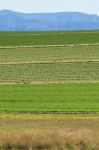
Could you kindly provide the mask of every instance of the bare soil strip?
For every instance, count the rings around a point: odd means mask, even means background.
[[[88,43],[86,44],[73,44],[59,45],[35,45],[27,46],[29,45],[25,46],[21,45],[22,46],[0,46],[0,49],[11,49],[24,48],[43,48],[56,47],[56,48],[59,47],[69,47],[82,46],[99,46],[99,43],[91,43],[93,44]]]

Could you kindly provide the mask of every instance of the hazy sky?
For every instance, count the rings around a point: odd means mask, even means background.
[[[83,12],[91,14],[98,14],[99,16],[99,0],[0,0],[0,10],[5,9],[6,9],[22,12],[65,12],[70,11]]]

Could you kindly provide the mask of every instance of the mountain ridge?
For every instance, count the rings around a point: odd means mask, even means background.
[[[7,10],[1,10],[0,13],[0,31],[40,31],[61,30],[95,30],[99,29],[99,16],[94,14],[90,15],[85,13],[77,12],[67,12],[43,13],[23,13]]]

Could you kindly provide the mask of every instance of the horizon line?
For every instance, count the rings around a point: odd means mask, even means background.
[[[80,13],[90,15],[94,15],[99,16],[99,14],[93,13],[84,12],[80,11],[82,12],[78,11],[55,11],[41,12],[26,12],[14,10],[6,9],[0,9],[0,11],[5,11],[18,13],[27,14],[46,14],[59,13]]]

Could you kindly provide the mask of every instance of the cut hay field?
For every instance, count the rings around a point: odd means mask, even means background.
[[[82,82],[99,82],[99,46],[95,45],[93,46],[89,45],[84,45],[78,46],[76,45],[72,47],[69,46],[65,47],[50,47],[40,48],[42,47],[34,48],[6,48],[4,49],[0,48],[0,83],[49,83],[49,82],[53,83],[57,83]]]
[[[78,45],[70,46],[69,45],[65,47],[60,46],[60,47],[51,46],[51,47],[49,46],[42,48],[42,46],[36,47],[38,48],[32,47],[29,48],[25,47],[22,48],[18,47],[12,48],[14,47],[5,48],[7,47],[1,48],[0,49],[0,64],[7,63],[33,63],[38,62],[36,63],[45,62],[54,62],[75,61],[95,61],[99,60],[99,45],[84,45],[76,46]]]
[[[99,82],[99,62],[95,61],[97,62],[73,62],[60,63],[62,62],[54,63],[37,63],[12,64],[0,64],[0,82],[3,83],[41,83],[50,83],[48,82],[55,83],[59,83],[80,82]]]

